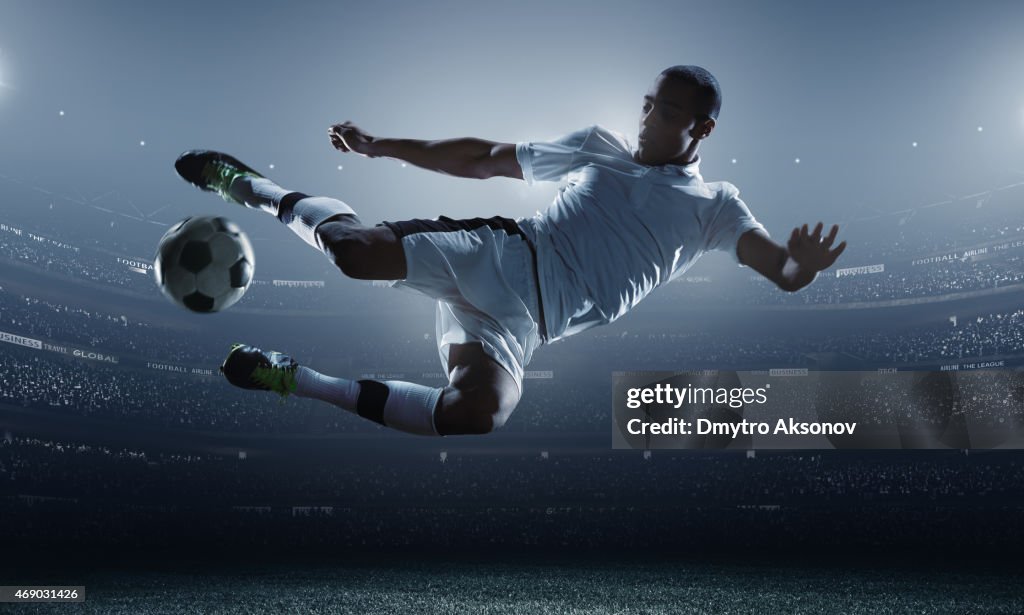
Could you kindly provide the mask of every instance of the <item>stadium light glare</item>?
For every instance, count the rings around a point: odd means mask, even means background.
[[[15,90],[16,88],[5,80],[6,73],[2,64],[0,64],[0,91],[5,90]],[[2,49],[0,49],[0,59],[2,59]]]

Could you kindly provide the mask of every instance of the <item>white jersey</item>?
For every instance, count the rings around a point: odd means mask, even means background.
[[[726,182],[704,182],[698,170],[699,158],[687,165],[646,166],[633,160],[634,151],[622,135],[595,124],[549,142],[517,142],[515,152],[526,182],[569,180],[544,213],[516,220],[536,247],[537,272],[548,343],[618,319],[657,287],[683,274],[708,250],[727,250],[738,264],[736,245],[743,232],[764,227],[754,218],[733,184]]]

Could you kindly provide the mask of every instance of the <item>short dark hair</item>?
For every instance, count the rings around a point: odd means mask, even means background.
[[[673,78],[694,86],[696,93],[694,99],[695,107],[694,111],[697,115],[717,119],[720,111],[722,99],[721,90],[717,79],[708,71],[700,66],[692,65],[676,65],[663,70],[660,75]]]

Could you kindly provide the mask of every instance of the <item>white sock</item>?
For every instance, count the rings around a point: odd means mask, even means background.
[[[296,372],[296,389],[294,393],[297,397],[312,398],[331,403],[353,413],[357,412],[357,404],[361,387],[357,381],[327,376],[301,365]]]
[[[279,186],[271,180],[266,178],[256,178],[248,176],[239,176],[234,179],[229,188],[229,192],[234,198],[243,202],[248,206],[255,207],[276,215],[278,206],[282,198],[290,192]]]
[[[340,214],[350,214],[355,215],[355,211],[343,201],[327,197],[310,196],[283,188],[268,178],[257,178],[243,175],[234,179],[229,188],[231,196],[249,206],[263,210],[276,216],[308,244],[323,252],[323,247],[315,232],[319,224]],[[292,194],[291,200],[285,198]]]
[[[436,388],[403,381],[362,381],[369,387],[361,408],[359,402],[364,389],[360,381],[327,376],[301,365],[296,372],[296,389],[293,393],[298,397],[319,399],[399,431],[421,435],[439,436],[433,419],[443,388]],[[382,409],[379,402],[386,390],[387,396]]]
[[[435,436],[439,435],[434,424],[434,416],[443,388],[438,388],[402,381],[383,381],[390,391],[384,406],[383,414],[384,424],[389,427],[413,434]]]
[[[318,226],[329,219],[342,214],[348,214],[355,215],[355,211],[345,203],[339,200],[327,197],[303,196],[304,197],[293,204],[285,203],[283,209],[277,214],[280,220],[308,244],[322,251],[324,248],[316,232]]]

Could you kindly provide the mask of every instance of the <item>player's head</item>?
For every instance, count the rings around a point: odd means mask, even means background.
[[[659,74],[644,97],[640,119],[636,159],[643,164],[658,165],[669,163],[682,164],[693,156],[700,141],[710,135],[716,123],[721,105],[721,92],[717,81],[713,75],[702,67],[691,65],[678,65],[667,68]]]

